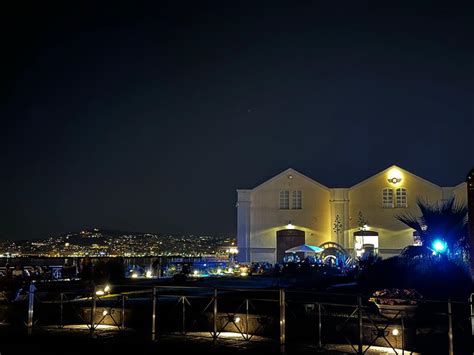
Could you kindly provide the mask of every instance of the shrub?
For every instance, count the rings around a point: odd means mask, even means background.
[[[462,266],[445,258],[420,258],[412,259],[400,257],[393,257],[378,262],[373,265],[368,267],[359,274],[358,281],[363,292],[372,294],[376,290],[397,288],[400,289],[415,289],[429,299],[442,299],[453,298],[465,300],[468,296],[472,289],[472,280],[469,272]]]
[[[414,305],[418,303],[416,302],[424,297],[420,293],[413,289],[396,289],[386,289],[375,291],[372,296],[369,300],[378,304],[391,305]]]

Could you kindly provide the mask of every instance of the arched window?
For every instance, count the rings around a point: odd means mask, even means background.
[[[398,188],[396,191],[396,207],[399,208],[406,208],[408,207],[407,200],[407,190],[404,188]]]
[[[382,207],[385,208],[392,208],[394,207],[393,202],[393,189],[389,188],[384,188],[383,190],[382,203]]]

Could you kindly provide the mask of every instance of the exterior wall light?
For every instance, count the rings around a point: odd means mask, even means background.
[[[387,175],[388,178],[387,181],[395,185],[401,182],[403,177],[403,174],[399,169],[395,168],[391,168]]]
[[[294,225],[290,222],[292,221],[288,221],[288,224],[286,225],[286,229],[294,229]]]
[[[402,180],[402,178],[398,177],[391,177],[393,178],[389,178],[387,179],[389,183],[396,184],[400,183]]]
[[[232,314],[228,315],[227,318],[228,322],[239,323],[241,319],[241,318]]]

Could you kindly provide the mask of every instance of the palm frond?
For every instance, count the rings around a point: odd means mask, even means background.
[[[453,247],[460,244],[465,244],[463,241],[467,234],[467,216],[468,210],[466,205],[457,201],[454,197],[431,205],[428,200],[421,198],[417,198],[417,205],[421,213],[421,217],[416,217],[409,213],[395,217],[396,219],[418,232],[423,242],[429,242],[438,238],[442,238],[447,242],[449,247]],[[421,227],[426,225],[426,229]]]

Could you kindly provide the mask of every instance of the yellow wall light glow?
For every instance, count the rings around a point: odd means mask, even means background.
[[[399,169],[393,168],[391,169],[390,169],[387,175],[387,178],[388,182],[395,184],[397,184],[401,182],[403,178],[403,174],[402,173]]]

